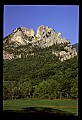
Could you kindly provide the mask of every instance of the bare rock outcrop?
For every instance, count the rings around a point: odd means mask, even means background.
[[[62,33],[60,32],[56,33],[54,29],[50,28],[47,26],[42,25],[38,27],[37,30],[36,34],[35,34],[33,29],[28,29],[25,27],[16,28],[12,33],[4,38],[3,43],[3,59],[7,59],[12,60],[10,59],[17,58],[21,58],[21,54],[15,55],[15,58],[14,55],[15,54],[10,53],[5,49],[9,46],[13,47],[11,48],[13,49],[19,46],[24,45],[22,46],[26,45],[30,45],[29,44],[33,47],[36,45],[42,48],[48,47],[54,45],[59,45],[63,44],[65,45],[64,50],[58,51],[54,51],[53,49],[52,54],[53,54],[58,57],[59,57],[60,60],[63,61],[67,59],[74,58],[72,57],[77,56],[77,53],[75,48],[71,48],[73,47],[71,46],[69,40],[65,39],[67,38],[62,38]],[[33,55],[35,54],[31,52],[31,55]],[[28,54],[27,52],[26,57]]]

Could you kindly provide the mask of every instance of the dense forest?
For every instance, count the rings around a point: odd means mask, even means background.
[[[77,99],[78,97],[78,56],[76,56],[73,58],[71,58],[62,62],[59,59],[59,58],[52,54],[52,50],[59,50],[59,51],[63,50],[63,47],[65,46],[58,45],[54,45],[49,47],[43,48],[36,46],[32,48],[32,53],[33,51],[34,55],[28,54],[26,58],[25,55],[25,51],[20,51],[22,54],[22,58],[15,59],[9,60],[4,60],[3,63],[3,99],[25,99],[35,98],[40,99]],[[28,46],[24,46],[27,47],[28,49]],[[17,50],[13,51],[16,52],[16,51]]]

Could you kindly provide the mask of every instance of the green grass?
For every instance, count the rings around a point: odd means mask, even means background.
[[[3,103],[3,110],[22,110],[23,108],[34,107],[43,107],[56,109],[69,112],[72,113],[74,113],[77,117],[78,113],[78,101],[76,100],[23,100],[19,99],[17,100],[4,100]]]

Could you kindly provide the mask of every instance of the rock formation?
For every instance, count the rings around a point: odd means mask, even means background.
[[[62,39],[62,34],[60,32],[56,33],[54,29],[50,28],[47,26],[41,25],[43,26],[39,26],[37,30],[36,34],[35,34],[33,29],[28,29],[24,27],[18,28],[17,28],[14,30],[13,31],[10,35],[6,36],[3,41],[3,59],[8,59],[10,60],[14,58],[14,57],[13,53],[10,54],[7,50],[6,47],[7,49],[10,45],[12,48],[13,49],[17,47],[22,45],[23,46],[28,45],[30,44],[33,48],[36,44],[37,45],[42,48],[48,47],[54,45],[59,45],[63,44],[67,46],[65,46],[63,51],[54,51],[53,49],[52,54],[53,54],[58,57],[59,57],[59,58],[61,61],[72,58],[73,57],[77,55],[76,49],[71,46],[69,41],[67,39],[63,38]],[[15,58],[21,58],[21,54],[17,55],[14,55],[18,57]],[[35,54],[31,52],[31,55],[33,55]],[[28,56],[28,53],[27,54]]]

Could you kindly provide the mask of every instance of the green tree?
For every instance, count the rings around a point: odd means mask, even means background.
[[[71,86],[72,84],[71,91],[71,97],[74,99],[78,98],[78,75],[75,80],[72,81]]]
[[[38,84],[40,85],[36,86],[34,93],[34,97],[43,98],[55,99],[54,98],[56,99],[58,97],[59,87],[59,83],[55,80],[47,80],[49,81],[44,81]]]
[[[13,97],[13,90],[15,83],[14,81],[3,81],[3,99],[12,99]]]
[[[60,85],[56,80],[52,79],[51,79],[49,80],[48,81],[48,90],[49,98],[52,99],[57,99],[59,96],[60,89]]]
[[[32,93],[33,87],[31,83],[32,82],[27,81],[21,84],[19,84],[18,88],[20,92],[20,96],[23,98],[28,98],[26,97],[31,98],[32,97]]]

